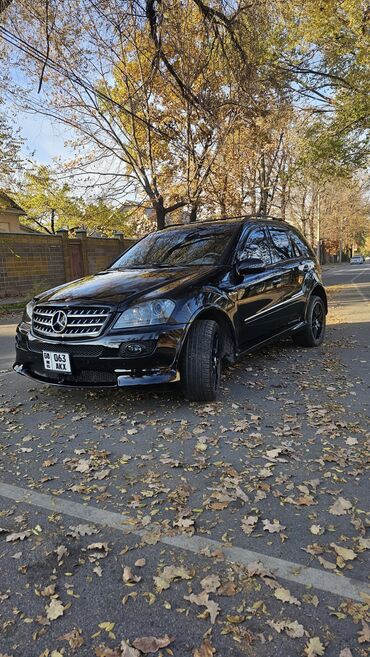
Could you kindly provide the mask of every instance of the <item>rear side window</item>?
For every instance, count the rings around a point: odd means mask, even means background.
[[[293,245],[290,239],[289,235],[287,231],[276,228],[269,228],[272,244],[271,249],[272,261],[276,262],[289,259],[296,257],[293,249]]]
[[[312,257],[312,253],[309,247],[296,233],[292,232],[290,234],[297,257],[301,256],[308,257]]]

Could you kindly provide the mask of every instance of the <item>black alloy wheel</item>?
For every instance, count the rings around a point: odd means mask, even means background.
[[[316,347],[323,343],[326,327],[326,309],[322,298],[315,295],[312,295],[308,303],[306,318],[306,325],[304,329],[292,335],[294,341],[298,346],[309,347]]]

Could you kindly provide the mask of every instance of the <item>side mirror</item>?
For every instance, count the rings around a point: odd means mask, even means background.
[[[238,274],[243,275],[249,273],[258,273],[264,271],[266,267],[265,263],[261,259],[257,258],[244,258],[246,259],[237,260],[236,265],[236,270]]]

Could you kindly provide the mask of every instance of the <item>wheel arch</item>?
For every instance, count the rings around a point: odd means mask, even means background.
[[[324,288],[321,284],[316,284],[318,285],[315,285],[311,292],[310,297],[310,298],[314,295],[320,297],[324,303],[326,314],[328,311],[328,306],[327,295]]]
[[[211,307],[205,308],[201,310],[193,317],[188,330],[189,330],[194,323],[200,320],[215,320],[221,329],[223,358],[229,363],[233,363],[235,359],[236,345],[236,339],[234,327],[228,315],[220,309],[212,306]],[[186,340],[185,338],[181,351],[183,351]]]

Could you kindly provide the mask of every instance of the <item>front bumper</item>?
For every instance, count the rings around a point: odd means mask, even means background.
[[[187,325],[151,327],[140,332],[128,331],[118,335],[106,335],[90,340],[49,340],[33,335],[29,324],[21,323],[18,327],[16,335],[16,361],[12,367],[15,371],[32,379],[53,385],[73,387],[117,387],[172,382],[179,380],[178,361],[181,349],[186,335]],[[55,372],[44,369],[43,351],[69,353],[72,374]],[[143,346],[144,355],[127,355],[127,344],[134,344]]]

